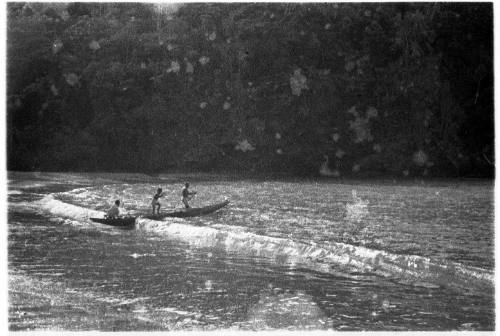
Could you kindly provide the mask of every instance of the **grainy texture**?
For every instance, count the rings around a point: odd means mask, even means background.
[[[120,171],[154,173],[177,169],[228,171],[285,172],[304,175],[349,176],[492,176],[494,172],[493,79],[493,3],[348,3],[306,4],[204,3],[181,5],[141,3],[9,3],[8,7],[8,166],[10,170],[37,170]]]
[[[9,173],[9,325],[12,330],[98,330],[103,331],[194,330],[350,330],[407,331],[494,330],[494,269],[493,184],[489,181],[444,181],[421,184],[375,181],[334,183],[305,180],[238,180],[212,177],[209,181],[200,177],[191,185],[198,193],[192,205],[216,203],[224,195],[232,200],[228,206],[210,215],[185,219],[171,218],[160,221],[138,218],[134,230],[125,230],[91,222],[88,218],[100,213],[120,196],[124,209],[132,213],[150,211],[150,201],[159,183],[167,194],[161,201],[163,211],[182,206],[180,194],[183,184],[165,174],[153,184],[148,176],[111,174],[41,174]]]

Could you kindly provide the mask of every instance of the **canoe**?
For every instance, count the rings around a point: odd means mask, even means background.
[[[89,218],[94,222],[100,223],[102,224],[120,227],[131,227],[135,225],[135,221],[136,217],[123,217],[119,218]]]
[[[212,205],[207,206],[198,208],[189,208],[181,209],[171,212],[164,213],[152,215],[147,215],[142,217],[149,219],[158,220],[168,217],[177,217],[181,218],[188,217],[192,217],[204,215],[212,213],[224,207],[229,204],[229,200],[226,200],[223,202]]]

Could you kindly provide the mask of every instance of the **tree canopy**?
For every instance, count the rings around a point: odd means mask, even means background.
[[[176,169],[227,171],[231,170],[287,172],[295,174],[341,176],[389,175],[408,176],[492,176],[494,172],[493,75],[493,11],[491,3],[203,3],[182,4],[122,3],[8,3],[7,76],[8,170],[83,170],[132,171],[154,173]]]

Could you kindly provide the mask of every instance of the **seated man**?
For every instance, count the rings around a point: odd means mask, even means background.
[[[182,201],[185,206],[185,208],[190,208],[188,201],[191,200],[192,196],[193,195],[197,193],[194,190],[193,192],[189,191],[189,182],[185,183],[185,187],[182,190]]]
[[[116,218],[119,216],[120,210],[119,211],[120,201],[118,200],[116,200],[113,206],[107,211],[106,216],[108,218]]]

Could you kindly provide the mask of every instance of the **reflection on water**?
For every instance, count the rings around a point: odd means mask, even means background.
[[[263,290],[260,295],[259,300],[248,312],[249,324],[252,329],[260,330],[273,329],[286,329],[292,326],[299,329],[321,329],[326,327],[329,321],[325,314],[314,301],[312,296],[305,294],[303,291],[279,293],[283,289],[277,288],[271,288],[268,290]]]
[[[180,179],[170,178],[152,183],[139,176],[108,175],[98,176],[51,174],[34,176],[13,174],[8,187],[16,191],[9,194],[9,323],[12,330],[203,330],[234,329],[253,330],[276,329],[389,330],[493,330],[493,209],[492,184],[472,183],[419,186],[400,186],[384,184],[339,184],[306,182],[198,181],[192,184],[198,195],[193,201],[193,206],[211,204],[227,196],[232,200],[229,207],[209,216],[161,221],[138,219],[135,230],[125,231],[90,222],[88,216],[98,215],[118,197],[132,214],[149,212],[150,199],[159,185],[168,192],[161,206],[167,209],[179,207]]]

